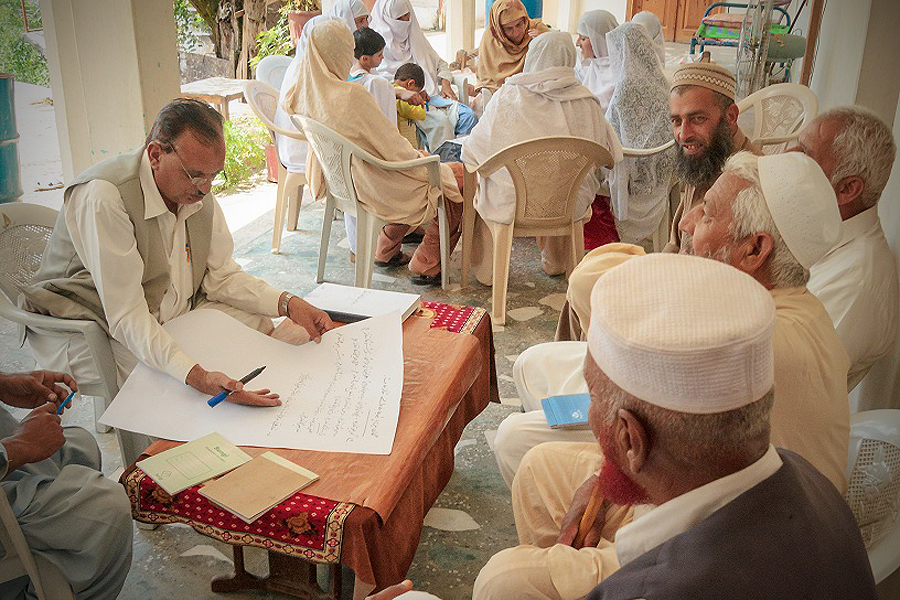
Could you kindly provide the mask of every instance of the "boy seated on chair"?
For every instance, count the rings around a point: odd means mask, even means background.
[[[417,133],[417,125],[426,119],[426,110],[424,106],[414,106],[403,100],[398,98],[396,102],[397,121],[398,131],[411,143],[414,148],[419,148],[419,143]],[[415,63],[406,63],[397,69],[393,85],[417,93],[421,93],[425,84],[425,77],[423,69]]]
[[[74,391],[78,389],[72,377],[67,374],[49,371],[36,371],[28,373],[0,373],[0,401],[9,406],[31,410],[20,422],[4,407],[0,411],[0,486],[6,495],[27,542],[34,554],[45,559],[58,568],[79,600],[114,600],[122,588],[131,564],[132,548],[132,531],[130,504],[124,489],[101,473],[101,453],[93,435],[79,427],[62,427],[57,412],[69,393],[63,385]],[[34,597],[34,589],[27,576],[0,583],[0,598]]]

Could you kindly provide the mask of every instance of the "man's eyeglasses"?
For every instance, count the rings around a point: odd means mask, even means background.
[[[192,176],[186,168],[180,155],[174,145],[169,145],[177,157],[184,172],[187,177],[194,186],[198,188],[204,185],[211,184],[222,172],[217,173],[211,176],[206,176],[202,177],[198,176]]]

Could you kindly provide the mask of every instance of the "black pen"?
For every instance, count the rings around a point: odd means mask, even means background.
[[[214,407],[220,403],[232,393],[232,391],[224,390],[223,391],[210,398],[207,402],[210,407]],[[265,365],[254,370],[239,380],[242,384],[246,384],[260,374],[266,367]]]

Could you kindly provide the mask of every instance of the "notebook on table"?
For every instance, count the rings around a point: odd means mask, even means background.
[[[417,294],[354,287],[328,283],[323,283],[303,298],[312,305],[327,312],[332,320],[343,323],[349,323],[398,311],[402,312],[401,321],[405,319],[421,306],[421,296]]]

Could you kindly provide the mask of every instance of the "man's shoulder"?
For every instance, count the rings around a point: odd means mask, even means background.
[[[140,147],[116,156],[105,159],[83,171],[72,182],[69,187],[95,180],[105,180],[115,186],[120,186],[130,181],[139,179],[141,162],[145,148]]]

